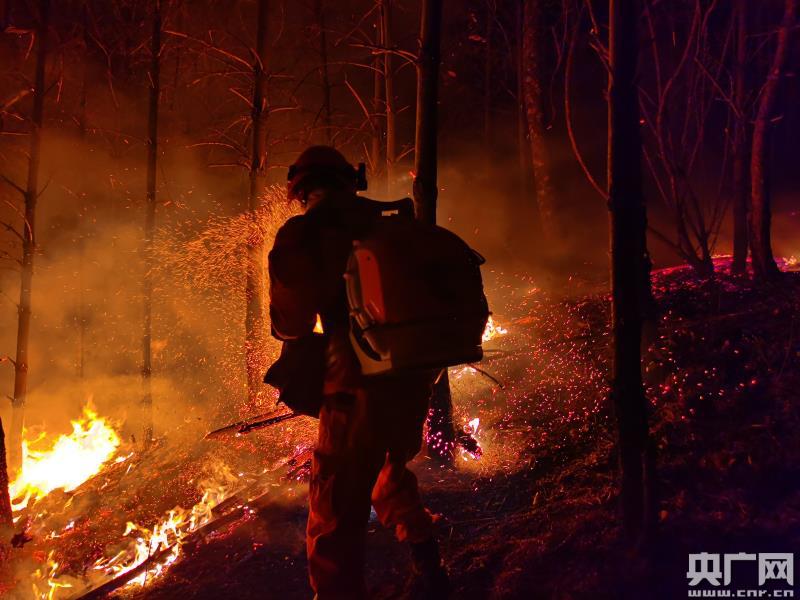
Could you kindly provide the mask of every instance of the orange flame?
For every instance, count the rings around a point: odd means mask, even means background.
[[[114,455],[120,443],[117,433],[104,418],[99,417],[89,406],[83,408],[83,417],[72,422],[72,434],[62,435],[46,450],[35,450],[31,447],[40,442],[41,438],[33,441],[23,440],[22,451],[22,465],[18,475],[9,488],[11,499],[21,499],[13,505],[13,510],[17,511],[26,507],[31,500],[38,500],[54,490],[61,488],[67,491],[74,490],[97,473]]]
[[[151,530],[129,521],[123,535],[133,537],[130,546],[112,557],[95,562],[94,569],[113,576],[121,575],[131,570],[161,551],[167,551],[166,555],[141,574],[132,579],[129,583],[144,586],[147,580],[157,577],[165,572],[180,556],[182,544],[187,536],[213,519],[213,509],[230,495],[235,477],[226,466],[222,465],[214,475],[214,480],[201,483],[203,494],[201,500],[190,509],[177,507],[169,511],[164,519]]]
[[[496,322],[490,314],[482,338],[482,342],[487,342],[497,337],[507,334],[508,330],[504,328]]]
[[[316,320],[315,325],[313,329],[313,333],[318,334],[322,334],[324,333],[324,329],[322,323],[321,318],[319,314],[316,315]]]
[[[46,563],[41,568],[36,570],[33,575],[35,580],[33,584],[34,595],[37,599],[44,600],[54,600],[60,594],[60,590],[73,588],[73,584],[66,582],[59,582],[56,578],[59,567],[59,563],[54,560],[54,551],[51,550],[48,554]],[[43,582],[47,589],[40,590],[36,580],[40,583]]]

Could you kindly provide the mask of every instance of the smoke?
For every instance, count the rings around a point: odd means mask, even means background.
[[[143,240],[144,202],[141,154],[115,158],[75,139],[47,132],[41,172],[47,185],[39,201],[33,297],[26,426],[32,431],[63,432],[90,398],[101,414],[115,420],[127,442],[140,438],[141,365],[143,321]],[[153,396],[156,433],[177,442],[200,440],[207,429],[272,406],[247,407],[243,349],[244,327],[244,251],[248,243],[263,241],[268,248],[278,228],[293,212],[279,188],[269,188],[263,199],[264,207],[252,218],[241,211],[246,193],[246,178],[230,172],[210,171],[177,139],[160,160],[153,303]],[[14,356],[19,274],[7,260],[0,274],[0,355]],[[9,396],[13,387],[13,366],[7,362],[0,364],[0,384]],[[0,220],[16,223],[14,212],[4,203]],[[265,361],[277,354],[277,344],[267,339]],[[7,425],[10,421],[10,403],[1,403],[0,414]],[[19,256],[19,244],[7,243],[9,255]]]

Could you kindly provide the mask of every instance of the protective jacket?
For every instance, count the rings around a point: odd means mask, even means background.
[[[377,216],[376,203],[348,193],[332,195],[300,216],[290,219],[279,231],[269,256],[270,292],[270,312],[273,334],[281,340],[294,340],[312,333],[318,314],[328,339],[322,405],[319,415],[319,438],[314,454],[310,486],[307,546],[311,585],[320,600],[344,598],[356,600],[365,596],[363,569],[366,530],[372,504],[381,523],[394,529],[399,539],[417,543],[432,537],[432,519],[420,501],[416,477],[405,465],[419,452],[434,374],[425,372],[394,376],[365,378],[361,374],[359,363],[350,344],[344,272],[353,243]]]

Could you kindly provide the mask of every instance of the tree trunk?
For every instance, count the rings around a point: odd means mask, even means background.
[[[383,55],[385,108],[386,117],[385,121],[386,143],[386,183],[387,189],[391,194],[395,181],[395,164],[397,159],[396,132],[396,118],[394,88],[394,76],[392,55],[388,52]],[[382,30],[381,35],[384,48],[390,49],[392,42],[391,29],[392,16],[391,18],[392,0],[380,0]]]
[[[784,16],[778,32],[778,42],[764,87],[761,94],[754,126],[751,156],[750,174],[751,178],[751,209],[749,225],[750,246],[754,275],[761,280],[771,280],[777,278],[780,273],[773,256],[771,244],[771,203],[767,165],[767,154],[770,123],[777,96],[778,87],[783,73],[789,51],[790,37],[796,24],[797,0],[785,0]]]
[[[15,362],[14,394],[12,401],[12,417],[9,447],[9,462],[13,473],[21,464],[22,437],[29,368],[28,358],[31,312],[31,296],[35,245],[35,224],[36,206],[39,194],[38,179],[41,154],[41,140],[45,89],[45,69],[48,49],[47,38],[49,25],[50,5],[49,0],[39,0],[39,21],[36,33],[37,45],[32,114],[30,126],[30,141],[27,182],[24,196],[25,206],[24,211],[21,282],[18,321],[17,348]]]
[[[321,73],[321,81],[323,93],[323,107],[322,107],[324,127],[325,131],[323,136],[326,144],[331,145],[333,136],[332,121],[331,88],[329,70],[329,62],[328,55],[324,0],[315,0],[315,14],[320,33],[319,41],[320,45]]]
[[[516,73],[517,129],[518,177],[517,183],[520,197],[533,209],[532,213],[534,220],[531,229],[534,239],[541,238],[541,222],[537,202],[529,202],[533,188],[531,164],[532,160],[530,152],[529,131],[526,114],[524,90],[524,60],[523,56],[524,22],[524,2],[520,0],[516,2],[515,23],[515,51]]]
[[[545,95],[542,86],[543,61],[541,53],[544,46],[544,33],[542,7],[542,0],[524,0],[523,17],[522,48],[523,93],[530,143],[534,185],[542,232],[546,239],[553,240],[558,238],[558,228],[553,187],[551,179],[551,164],[545,137],[544,110]]]
[[[420,46],[417,79],[417,105],[415,147],[415,177],[413,185],[414,204],[417,218],[432,224],[436,222],[438,190],[438,96],[442,13],[442,0],[423,0],[421,9]],[[452,404],[446,368],[434,387],[428,423],[428,452],[430,456],[448,464],[453,462],[455,433],[452,420]]]
[[[79,152],[84,153],[86,149],[87,123],[87,105],[90,69],[89,49],[90,45],[89,22],[89,5],[87,0],[82,7],[82,26],[83,48],[82,77],[78,124],[80,140]],[[77,364],[77,374],[80,379],[84,379],[85,371],[85,355],[86,321],[87,312],[86,308],[85,289],[85,231],[82,231],[78,240],[79,270],[78,274],[79,298],[78,320],[77,325],[79,337]]]
[[[149,98],[147,152],[147,176],[146,205],[143,247],[144,267],[143,290],[143,331],[142,342],[143,356],[141,373],[142,377],[142,391],[141,408],[143,424],[142,445],[145,450],[151,446],[153,435],[152,396],[151,387],[152,365],[152,308],[153,286],[153,242],[155,226],[158,141],[158,128],[160,84],[161,22],[161,13],[160,0],[156,0],[153,15],[151,41],[151,57],[149,75]]]
[[[733,155],[733,252],[732,273],[738,275],[745,274],[748,249],[748,226],[747,222],[748,204],[747,167],[747,119],[745,101],[746,89],[745,85],[747,48],[746,44],[747,22],[747,0],[737,0],[736,8],[737,14],[736,62],[735,69],[734,96],[733,100],[736,112],[734,116]]]
[[[372,60],[373,74],[372,120],[371,156],[372,168],[370,175],[370,189],[374,192],[388,196],[387,181],[384,175],[385,164],[384,155],[384,120],[381,115],[385,115],[384,94],[384,55],[376,54]],[[383,44],[383,18],[382,11],[378,10],[377,15],[375,44],[380,48]]]
[[[610,216],[613,350],[612,394],[618,427],[618,443],[621,471],[621,496],[624,528],[630,540],[640,541],[648,531],[653,519],[652,500],[653,455],[650,449],[646,399],[644,395],[641,370],[642,311],[642,288],[649,285],[649,274],[646,263],[646,234],[647,220],[642,188],[641,158],[642,154],[639,128],[636,77],[638,57],[638,5],[630,0],[610,0],[610,71],[608,91],[608,189]]]
[[[525,110],[524,91],[523,35],[524,31],[523,22],[524,14],[522,1],[516,3],[515,24],[516,40],[515,56],[516,62],[516,90],[517,112],[517,145],[519,169],[519,180],[521,186],[525,186],[527,179],[526,174],[530,168],[529,147],[527,138],[528,134],[528,128]],[[523,196],[527,198],[527,193]]]
[[[260,207],[266,156],[265,124],[266,102],[266,80],[268,0],[259,0],[256,48],[256,59],[254,63],[254,75],[251,120],[252,139],[249,181],[248,210],[254,220],[256,217],[256,211]],[[246,364],[248,385],[248,399],[251,405],[257,402],[260,396],[264,364],[262,359],[264,322],[263,309],[263,242],[249,242],[247,249],[245,341]]]
[[[492,42],[494,21],[496,12],[496,6],[493,0],[486,0],[485,46],[484,67],[483,128],[484,148],[487,158],[491,158],[491,145],[492,135],[491,131],[492,127],[491,120],[493,90],[494,86],[492,69],[493,63],[493,49]],[[487,160],[487,168],[491,162]]]
[[[382,77],[382,57],[378,56],[373,60],[373,90],[372,113],[372,146],[371,150],[372,158],[371,189],[388,196],[388,190],[385,190],[386,179],[383,173],[384,169],[383,134],[384,130],[383,121],[379,116],[384,109],[383,102],[384,83]]]
[[[11,503],[9,493],[9,481],[4,429],[3,428],[2,419],[0,419],[0,527],[4,526],[9,527],[13,525],[13,521]]]

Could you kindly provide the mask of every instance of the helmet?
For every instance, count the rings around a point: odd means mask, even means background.
[[[353,186],[357,190],[365,190],[367,186],[364,163],[359,163],[358,168],[354,168],[339,151],[332,147],[320,145],[307,148],[289,169],[288,178],[288,198],[303,200],[304,194],[310,187],[320,185],[324,186],[347,187]]]

